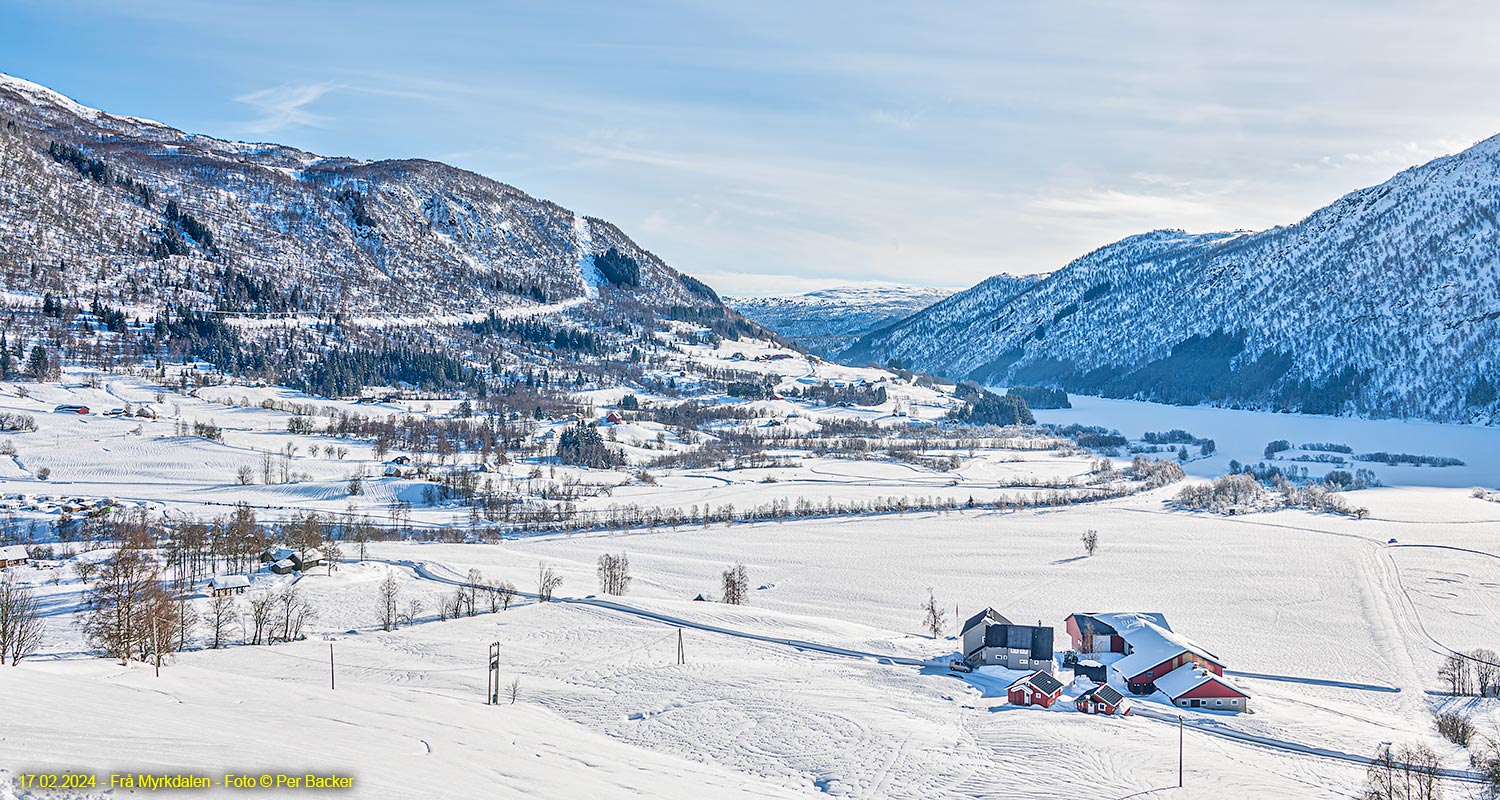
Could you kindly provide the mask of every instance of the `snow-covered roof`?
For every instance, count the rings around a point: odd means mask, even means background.
[[[23,561],[29,559],[29,554],[25,547],[21,545],[9,545],[5,546],[0,546],[0,561],[14,561],[19,560]]]
[[[301,557],[303,562],[320,561],[324,558],[323,552],[318,548],[312,548],[307,550],[305,556]]]
[[[1174,700],[1204,684],[1212,682],[1217,683],[1243,696],[1249,697],[1242,690],[1220,677],[1196,664],[1189,663],[1182,666],[1154,681],[1156,688]]]
[[[273,567],[289,570],[294,567],[294,563],[289,558],[279,560],[273,563]]]
[[[1093,618],[1113,628],[1130,646],[1131,653],[1113,664],[1124,677],[1132,677],[1160,664],[1183,652],[1191,652],[1217,662],[1219,657],[1195,642],[1171,630],[1160,614],[1129,612],[1090,614]]]
[[[987,620],[996,624],[1011,624],[1009,620],[990,607],[986,607],[985,609],[967,620],[962,627],[962,632],[966,632],[975,626]]]
[[[250,585],[249,578],[244,575],[229,575],[225,576],[215,576],[209,580],[210,586],[214,589],[223,589],[246,588]]]

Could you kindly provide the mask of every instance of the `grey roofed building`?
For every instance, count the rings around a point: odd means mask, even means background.
[[[966,622],[961,635],[964,661],[977,666],[999,666],[1011,669],[1042,670],[1050,674],[1054,669],[1053,646],[1054,631],[1052,627],[1040,625],[1023,625],[1015,624],[989,607]]]

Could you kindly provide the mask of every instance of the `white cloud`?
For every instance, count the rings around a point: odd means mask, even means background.
[[[341,88],[338,84],[326,82],[312,84],[276,86],[247,93],[236,97],[235,101],[254,107],[262,116],[243,125],[247,131],[259,134],[271,133],[297,127],[318,127],[327,123],[326,119],[311,112],[307,107],[329,92]]]

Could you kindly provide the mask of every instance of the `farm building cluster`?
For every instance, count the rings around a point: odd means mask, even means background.
[[[1035,625],[1015,623],[989,607],[966,620],[961,631],[962,657],[952,668],[963,673],[989,667],[1026,673],[1009,684],[1006,695],[1011,704],[1051,708],[1071,685],[1081,689],[1072,699],[1075,709],[1086,714],[1128,715],[1133,707],[1128,696],[1161,698],[1175,707],[1236,713],[1248,711],[1249,695],[1224,678],[1223,661],[1206,648],[1171,629],[1162,614],[1145,612],[1073,613],[1064,620],[1071,647],[1059,662],[1054,651],[1054,629],[1038,621]],[[1061,668],[1071,670],[1072,681],[1066,684],[1056,675]]]

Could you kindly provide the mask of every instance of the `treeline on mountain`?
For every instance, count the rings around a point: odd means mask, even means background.
[[[1105,366],[1082,371],[1072,362],[1048,358],[1010,369],[1025,354],[1019,350],[1009,352],[984,368],[989,376],[1007,376],[1016,383],[1058,386],[1067,392],[1143,400],[1178,405],[1192,405],[1204,402],[1229,403],[1267,403],[1312,414],[1337,414],[1353,406],[1367,375],[1350,366],[1318,380],[1288,378],[1295,361],[1291,353],[1266,352],[1250,360],[1243,359],[1245,340],[1244,333],[1219,331],[1208,335],[1195,335],[1173,346],[1168,355],[1138,366]]]

